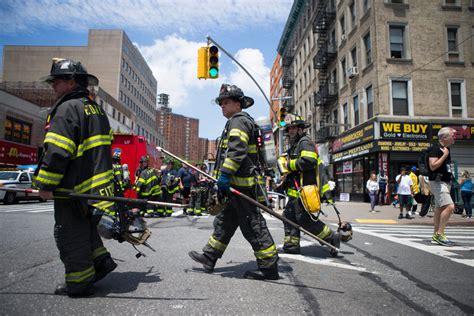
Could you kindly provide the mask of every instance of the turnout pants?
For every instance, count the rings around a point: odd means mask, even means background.
[[[323,222],[318,219],[317,221],[309,215],[304,209],[298,198],[290,198],[283,213],[284,217],[300,225],[307,230],[322,239],[328,241],[333,235],[333,231]],[[300,230],[284,222],[284,233],[285,233],[283,250],[287,251],[298,252],[300,251]]]
[[[226,248],[238,227],[246,239],[251,245],[255,255],[259,269],[263,271],[276,268],[278,257],[276,246],[268,229],[266,222],[258,208],[241,198],[234,195],[229,198],[228,203],[224,210],[217,215],[214,220],[214,232],[210,237],[208,242],[203,249],[204,254],[213,260],[221,258]],[[255,194],[253,190],[240,190],[245,194],[255,199]]]
[[[65,279],[67,288],[69,293],[81,293],[93,284],[96,270],[100,270],[102,261],[111,255],[104,246],[97,230],[97,224],[101,216],[91,216],[92,212],[86,204],[78,200],[68,199],[60,200],[56,199],[54,202],[54,214],[55,218],[54,235],[61,260],[65,267]]]

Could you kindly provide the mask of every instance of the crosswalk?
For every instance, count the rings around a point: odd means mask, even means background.
[[[0,205],[0,214],[9,213],[16,213],[20,212],[27,213],[40,213],[53,212],[53,202],[51,201],[49,202],[42,203],[36,202],[21,202],[17,204],[7,205],[3,205],[5,204]]]
[[[433,232],[433,227],[424,225],[373,225],[353,224],[353,228],[354,232],[358,232],[380,238],[397,243],[449,259],[449,260],[474,267],[474,226],[448,226],[445,231],[449,239],[456,243],[452,246],[448,247],[432,244],[431,239]]]

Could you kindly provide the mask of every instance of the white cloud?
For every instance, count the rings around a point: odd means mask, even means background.
[[[198,1],[190,0],[138,0],[134,1],[120,0],[81,0],[3,0],[0,6],[0,34],[8,34],[20,31],[25,32],[40,27],[54,27],[79,32],[95,27],[126,28],[166,33],[171,27],[182,34],[201,32],[205,32],[211,29],[232,30],[246,29],[258,26],[265,27],[274,22],[283,22],[287,19],[293,0],[281,0],[277,1],[267,0],[258,1],[252,0],[241,0],[237,1],[227,0],[202,0]]]
[[[158,93],[165,93],[170,95],[170,105],[174,108],[178,108],[188,104],[193,104],[192,97],[193,90],[214,86],[215,92],[218,88],[215,82],[210,80],[205,81],[197,79],[197,51],[199,47],[207,45],[203,42],[202,43],[190,41],[175,35],[170,35],[163,39],[157,39],[152,46],[141,46],[137,45],[144,57],[158,82]]]

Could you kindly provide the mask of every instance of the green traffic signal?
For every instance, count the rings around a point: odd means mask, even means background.
[[[212,66],[209,70],[209,76],[212,78],[214,78],[218,76],[218,72],[217,68],[213,67]]]
[[[283,127],[285,126],[285,122],[284,121],[280,121],[280,126]]]
[[[208,54],[208,74],[209,78],[213,79],[218,78],[219,72],[219,59],[218,55],[219,51],[217,47],[217,46],[212,45],[214,46],[209,47]]]

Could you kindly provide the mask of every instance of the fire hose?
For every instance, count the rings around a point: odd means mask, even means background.
[[[331,244],[308,231],[300,225],[286,218],[274,211],[270,208],[262,204],[248,196],[235,189],[231,187],[230,189],[231,193],[243,199],[264,211],[265,212],[273,216],[304,233],[310,237],[327,246],[338,253],[339,248],[335,247]],[[177,160],[211,180],[217,183],[217,179],[211,176],[205,172],[195,167],[191,164],[170,152],[158,146],[157,149],[167,155]]]

